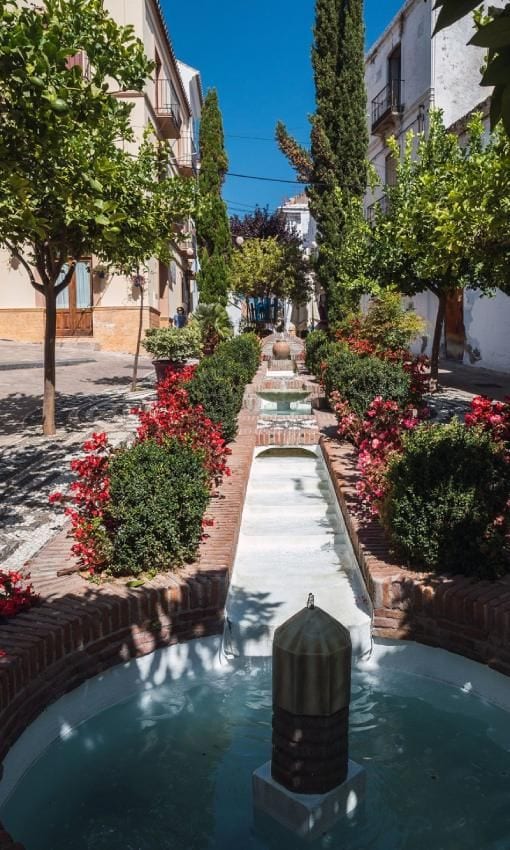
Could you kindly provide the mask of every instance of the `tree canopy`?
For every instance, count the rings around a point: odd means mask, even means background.
[[[372,259],[372,274],[384,285],[396,285],[401,293],[412,296],[427,289],[438,297],[438,308],[432,356],[432,373],[436,378],[440,342],[447,297],[458,288],[475,287],[489,295],[495,287],[507,287],[507,270],[510,257],[510,243],[505,234],[505,223],[508,219],[510,180],[508,144],[497,137],[485,147],[483,143],[484,130],[480,115],[474,115],[469,125],[467,144],[462,146],[457,136],[445,129],[440,110],[431,113],[429,134],[407,135],[403,159],[396,139],[389,142],[398,165],[396,186],[388,187],[386,209],[378,212],[369,247]]]
[[[131,268],[161,249],[192,197],[188,190],[168,178],[168,152],[146,139],[138,156],[131,156],[122,144],[135,141],[129,120],[131,108],[126,99],[115,97],[114,86],[120,91],[141,90],[153,68],[132,28],[118,25],[104,9],[102,0],[46,0],[44,7],[0,0],[0,242],[22,263],[35,289],[45,297],[45,371],[43,419],[44,433],[54,433],[56,297],[70,283],[77,261],[93,254],[122,268]]]
[[[299,247],[294,245],[285,245],[275,237],[262,239],[256,238],[246,239],[242,245],[232,252],[232,287],[236,293],[246,296],[266,296],[270,295],[290,300],[299,305],[307,301],[309,286],[306,266]]]

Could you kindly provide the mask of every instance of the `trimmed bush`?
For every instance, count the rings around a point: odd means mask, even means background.
[[[233,440],[237,432],[237,418],[242,402],[244,383],[229,370],[227,363],[213,363],[211,358],[201,363],[188,387],[190,401],[194,405],[202,405],[205,413],[214,423],[221,424],[223,437],[227,441]]]
[[[305,363],[308,370],[311,374],[318,376],[320,369],[321,362],[326,359],[330,347],[332,343],[325,332],[320,330],[314,330],[308,334],[306,341],[306,350]]]
[[[188,386],[189,398],[193,405],[202,405],[207,416],[215,423],[221,424],[224,438],[228,441],[233,440],[237,432],[237,417],[242,405],[244,388],[252,379],[258,367],[260,359],[260,348],[258,340],[254,335],[246,334],[220,344],[214,354],[202,360]]]
[[[409,401],[411,390],[411,378],[400,363],[392,363],[373,356],[361,357],[344,347],[335,346],[334,350],[330,352],[322,378],[328,398],[336,390],[344,400],[348,402],[352,411],[360,417],[364,417],[373,399],[378,396],[385,400],[392,400],[403,406]]]
[[[382,522],[395,548],[413,565],[441,572],[451,572],[483,577],[495,577],[508,570],[509,566],[505,553],[505,536],[508,531],[508,514],[505,515],[510,486],[510,465],[504,461],[503,451],[480,428],[468,428],[454,420],[451,424],[419,427],[404,438],[403,453],[390,462],[387,474],[388,490],[381,513]]]
[[[203,453],[177,439],[172,439],[160,444],[153,440],[138,443],[114,456],[109,464],[110,482],[110,502],[105,511],[103,521],[111,542],[110,572],[114,575],[137,575],[148,570],[165,570],[174,568],[194,558],[202,535],[202,520],[210,498],[209,476],[204,467]]]
[[[260,363],[260,344],[257,336],[253,333],[247,333],[224,342],[218,348],[216,354],[221,357],[222,356],[233,358],[242,364],[245,369],[247,378],[246,384],[253,379]]]

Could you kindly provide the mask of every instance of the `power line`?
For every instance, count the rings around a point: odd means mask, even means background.
[[[238,178],[256,180],[270,182],[289,184],[305,186],[308,185],[321,185],[319,184],[303,183],[303,181],[283,179],[281,178],[275,178],[263,176],[248,175],[239,173],[227,172],[227,176]]]

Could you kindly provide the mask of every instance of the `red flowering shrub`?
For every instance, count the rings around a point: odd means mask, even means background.
[[[28,610],[38,599],[38,595],[34,592],[32,584],[27,584],[26,581],[30,576],[23,577],[18,571],[8,571],[0,570],[0,617],[12,617],[23,611]]]
[[[510,397],[507,397],[504,402],[494,401],[484,396],[477,396],[472,400],[470,413],[466,414],[465,418],[465,422],[468,427],[473,427],[477,426],[490,433],[494,441],[504,446],[507,459],[510,463]]]
[[[205,452],[205,466],[215,484],[220,483],[224,475],[231,475],[226,461],[231,452],[222,436],[221,426],[214,424],[205,414],[202,405],[191,406],[186,386],[193,378],[196,367],[188,367],[179,373],[174,373],[158,384],[157,391],[157,400],[148,410],[138,409],[133,410],[138,416],[141,423],[136,433],[138,442],[153,439],[160,443],[173,436]]]
[[[72,461],[71,466],[78,479],[70,486],[70,500],[73,505],[65,510],[71,521],[74,543],[72,550],[81,565],[92,573],[106,569],[110,566],[115,553],[115,539],[119,531],[111,499],[111,463],[127,449],[114,451],[105,433],[96,433],[83,445],[84,457]],[[219,427],[206,417],[202,407],[190,405],[186,384],[193,378],[194,368],[190,367],[180,372],[175,372],[158,385],[156,401],[147,409],[134,409],[140,421],[134,446],[150,442],[165,448],[173,440],[200,456],[200,464],[205,468],[209,491],[231,472],[226,463],[230,450],[226,445]],[[54,493],[50,498],[54,503],[62,500],[61,493]]]
[[[396,402],[384,400],[380,397],[376,397],[368,409],[366,418],[362,423],[357,439],[358,455],[358,468],[361,474],[361,478],[356,487],[363,507],[373,515],[378,515],[380,502],[385,496],[387,487],[386,476],[389,463],[395,454],[402,452],[404,435],[415,428],[423,421],[424,413],[410,407],[402,410]]]

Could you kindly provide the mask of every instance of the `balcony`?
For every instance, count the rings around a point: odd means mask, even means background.
[[[189,177],[194,176],[198,173],[199,155],[194,139],[188,134],[184,134],[179,139],[175,152],[177,165],[181,175]]]
[[[370,226],[370,227],[374,227],[376,222],[376,218],[378,214],[387,215],[389,211],[390,203],[387,195],[383,195],[378,200],[367,207],[365,211],[365,219]]]
[[[180,106],[173,86],[170,80],[162,78],[158,78],[155,83],[156,89],[156,99],[155,110],[159,128],[164,139],[179,139],[182,123],[182,116]]]
[[[382,134],[389,130],[394,130],[398,118],[403,114],[402,92],[403,86],[403,81],[399,79],[394,79],[389,82],[376,96],[372,101],[371,118],[371,128],[373,134]]]

